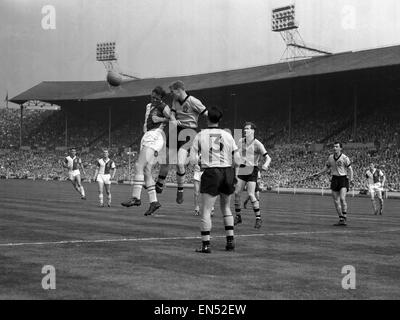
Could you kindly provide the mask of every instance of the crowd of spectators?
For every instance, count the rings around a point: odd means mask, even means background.
[[[270,188],[286,187],[309,188],[322,188],[329,189],[330,179],[328,175],[313,179],[305,179],[324,168],[328,156],[333,150],[327,149],[320,152],[310,152],[299,146],[293,145],[282,145],[269,150],[269,154],[273,160],[268,171],[263,174],[264,186]],[[10,178],[55,179],[66,180],[67,174],[61,164],[66,154],[61,152],[9,150],[0,154],[0,176]],[[400,190],[400,151],[389,157],[384,153],[380,154],[372,154],[362,150],[346,150],[346,153],[354,163],[355,189],[364,189],[366,184],[365,173],[370,163],[374,161],[387,177],[387,187],[391,190]],[[117,166],[116,181],[130,181],[133,176],[136,156],[127,154],[125,149],[121,149],[111,154]],[[96,166],[96,161],[102,154],[101,150],[97,149],[94,151],[80,154],[87,174],[83,177],[87,180],[92,179]],[[166,182],[176,182],[176,174],[175,167],[171,165],[171,170]],[[193,167],[188,165],[187,170],[186,182],[191,184],[193,176]],[[155,178],[160,167],[156,165],[153,172]]]
[[[394,190],[400,190],[400,115],[395,112],[383,112],[373,111],[360,118],[357,125],[357,139],[353,139],[351,121],[341,118],[335,113],[316,113],[312,116],[305,113],[294,113],[290,143],[287,122],[272,115],[261,117],[255,121],[258,127],[257,136],[267,147],[273,161],[269,170],[263,174],[264,185],[270,188],[285,187],[329,188],[329,177],[325,176],[315,179],[304,179],[322,169],[328,156],[332,151],[329,147],[317,152],[307,150],[307,144],[317,142],[330,135],[330,141],[374,143],[377,148],[375,152],[357,149],[344,151],[354,163],[356,188],[365,188],[364,174],[370,162],[374,162],[387,174],[387,186]],[[19,110],[11,109],[0,109],[0,176],[7,177],[50,179],[66,179],[66,173],[60,162],[67,155],[54,149],[65,144],[65,117],[62,112],[56,111],[24,110],[24,124],[31,130],[23,132],[24,145],[32,146],[32,150],[25,151],[12,148],[18,145],[19,133]],[[74,115],[69,115],[69,145],[87,148],[81,155],[86,171],[86,180],[91,179],[94,174],[96,159],[101,156],[101,147],[109,147],[108,134],[107,115],[103,113],[95,117]],[[130,158],[126,152],[130,146],[132,151],[138,151],[142,132],[141,118],[136,121],[125,121],[122,113],[113,118],[114,127],[111,132],[111,147],[114,159],[118,167],[116,179],[120,181],[132,179],[135,157]],[[166,182],[176,182],[175,168],[172,166]],[[192,182],[192,169],[189,165],[186,182]],[[343,130],[332,136],[333,131],[342,126]],[[158,165],[153,172],[156,177],[158,170]],[[46,147],[42,151],[39,147]]]

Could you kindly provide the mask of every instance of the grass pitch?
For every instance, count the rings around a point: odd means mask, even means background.
[[[0,180],[0,299],[176,299],[180,300],[193,299],[209,300],[232,299],[400,299],[400,249],[400,201],[388,199],[385,203],[384,216],[373,216],[369,198],[348,198],[349,214],[347,227],[334,227],[337,218],[331,197],[312,195],[280,195],[269,193],[261,194],[262,229],[255,230],[253,210],[242,210],[243,223],[235,228],[236,248],[234,252],[224,252],[225,238],[221,213],[217,208],[213,220],[211,255],[193,252],[200,244],[199,217],[193,215],[193,189],[185,189],[185,202],[181,205],[175,204],[175,189],[167,189],[159,197],[162,206],[157,215],[146,217],[142,214],[147,210],[147,194],[143,193],[142,207],[124,208],[119,204],[130,196],[131,186],[112,185],[113,204],[112,208],[98,208],[97,184],[85,184],[88,201],[83,201],[68,182]],[[342,267],[352,265],[356,271],[356,290],[343,290],[342,285]],[[42,268],[46,265],[54,266],[56,273],[56,290],[42,289]]]

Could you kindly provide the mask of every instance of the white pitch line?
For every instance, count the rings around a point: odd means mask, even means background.
[[[201,239],[201,236],[190,236],[186,237],[142,238],[128,238],[108,239],[86,240],[68,240],[60,241],[38,242],[4,243],[0,244],[0,247],[33,246],[53,245],[72,244],[80,244],[101,243],[124,242],[154,241],[171,240],[188,240]],[[284,232],[256,234],[235,235],[235,237],[253,237],[276,236],[290,236],[303,235],[326,234],[352,234],[359,233],[363,234],[376,233],[399,232],[400,228],[396,229],[376,230],[330,230],[320,231],[288,232]],[[224,238],[226,235],[216,235],[211,238]]]

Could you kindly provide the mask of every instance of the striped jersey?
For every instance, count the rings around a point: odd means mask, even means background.
[[[378,169],[373,170],[375,171],[368,170],[366,173],[366,177],[368,181],[368,184],[371,185],[382,182],[382,178],[384,175],[382,171]]]
[[[147,104],[146,108],[145,119],[144,128],[144,132],[160,128],[160,129],[164,129],[166,125],[166,124],[161,122],[157,123],[153,122],[152,117],[155,116],[161,117],[170,116],[165,112],[165,108],[169,106],[162,101],[158,103],[151,103]]]
[[[231,134],[224,130],[219,128],[207,128],[198,133],[195,137],[190,152],[194,155],[201,153],[201,168],[219,168],[232,167],[233,163],[233,152],[239,149],[238,148]]]
[[[81,164],[82,163],[80,158],[76,156],[75,156],[72,158],[71,156],[67,156],[64,161],[65,164],[68,165],[68,169],[71,170],[79,170],[79,164]]]
[[[239,151],[241,156],[246,162],[245,161],[246,166],[258,166],[259,163],[262,158],[268,154],[267,151],[264,146],[259,140],[255,139],[249,142],[246,141],[246,138],[241,138],[238,143]]]
[[[115,169],[116,168],[115,164],[113,160],[109,159],[106,161],[102,158],[97,160],[97,166],[99,169],[99,174],[110,174],[111,169]]]
[[[206,111],[206,107],[202,103],[200,100],[192,96],[188,95],[183,101],[173,100],[171,109],[176,115],[176,119],[180,121],[181,125],[179,126],[186,128],[197,128],[199,115],[200,115]]]
[[[347,176],[348,172],[348,168],[352,165],[350,160],[345,154],[341,153],[337,158],[335,154],[331,154],[328,158],[328,160],[326,164],[327,168],[329,168],[331,172],[331,175],[336,176]]]

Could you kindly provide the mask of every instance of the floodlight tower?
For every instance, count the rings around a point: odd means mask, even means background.
[[[107,72],[112,71],[113,71],[123,76],[128,77],[134,79],[140,79],[138,78],[121,72],[118,63],[118,61],[116,53],[116,42],[103,42],[101,43],[97,43],[96,54],[96,60],[102,62],[107,71]]]
[[[280,7],[272,10],[272,32],[279,32],[286,45],[286,48],[280,60],[288,61],[289,71],[292,71],[292,63],[297,60],[307,58],[317,54],[330,54],[329,52],[309,47],[305,44],[298,30],[299,26],[297,21],[295,19],[295,6],[294,4],[283,7]]]

